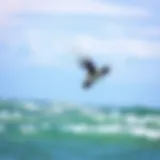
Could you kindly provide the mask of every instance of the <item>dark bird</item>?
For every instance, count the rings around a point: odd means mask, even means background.
[[[101,68],[97,68],[94,62],[89,58],[85,58],[81,60],[80,64],[87,72],[87,76],[83,83],[83,88],[86,89],[90,88],[96,81],[103,77],[110,72],[110,67],[108,66],[102,66]]]

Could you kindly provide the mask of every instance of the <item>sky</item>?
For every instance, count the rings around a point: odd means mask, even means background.
[[[128,0],[128,2],[123,0],[44,0],[6,0],[1,2],[0,11],[0,97],[5,98],[43,98],[55,100],[61,100],[79,102],[102,103],[116,105],[137,105],[160,106],[160,21],[159,12],[160,2],[157,0]],[[88,55],[100,66],[107,64],[111,66],[111,74],[96,84],[93,88],[88,91],[84,91],[81,86],[85,77],[85,72],[79,67],[77,59],[83,55]]]

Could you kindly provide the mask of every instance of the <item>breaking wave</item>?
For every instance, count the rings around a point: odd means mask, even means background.
[[[58,135],[69,136],[98,137],[124,137],[128,137],[128,139],[137,139],[141,138],[147,141],[155,141],[160,140],[160,111],[155,109],[151,109],[143,107],[138,106],[125,108],[115,109],[111,107],[97,107],[85,106],[68,103],[55,103],[42,101],[38,102],[32,101],[4,101],[4,100],[0,102],[0,135],[4,135],[10,138],[15,137],[21,138],[28,137],[48,137],[53,138]]]

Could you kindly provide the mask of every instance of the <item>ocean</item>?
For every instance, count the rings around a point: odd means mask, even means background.
[[[117,107],[101,105],[83,105],[64,102],[54,102],[42,100],[15,100],[0,100],[0,160],[108,160],[160,160],[160,110],[152,107],[138,106]]]

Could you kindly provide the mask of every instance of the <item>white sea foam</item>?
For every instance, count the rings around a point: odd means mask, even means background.
[[[127,127],[119,124],[101,125],[96,125],[78,124],[71,124],[63,127],[63,131],[68,132],[70,132],[76,134],[101,134],[105,135],[110,134],[126,134],[138,137],[141,137],[146,138],[151,140],[155,140],[160,139],[160,129],[146,128],[148,127],[142,126],[129,126]]]
[[[2,124],[0,124],[0,133],[4,132],[5,130],[5,126]]]
[[[41,126],[41,129],[44,130],[49,130],[51,128],[51,124],[47,122],[43,122]]]
[[[23,134],[34,134],[56,129],[56,130],[64,132],[68,132],[76,134],[93,134],[112,135],[121,134],[125,135],[129,135],[137,137],[141,137],[152,140],[160,140],[160,116],[157,114],[148,113],[144,115],[139,115],[133,112],[127,113],[123,113],[119,111],[114,111],[104,112],[100,110],[92,108],[81,106],[76,106],[73,104],[56,104],[51,107],[46,108],[42,108],[37,105],[33,103],[25,103],[25,109],[21,111],[22,110],[13,110],[10,112],[6,109],[2,109],[0,112],[0,121],[7,123],[4,121],[10,122],[10,121],[15,123],[15,125],[18,125],[20,130],[19,131]],[[7,131],[7,126],[4,124],[0,125],[0,132],[6,129]],[[33,111],[30,115],[28,112],[25,112],[26,110]]]
[[[97,127],[94,128],[94,131],[98,130],[96,131],[99,133],[109,133],[113,134],[122,132],[122,127],[119,125],[115,125],[117,124],[113,125],[101,125]]]
[[[32,111],[36,111],[39,110],[39,106],[36,105],[36,104],[29,102],[27,103],[25,103],[24,107],[28,110]]]
[[[22,114],[19,112],[16,112],[12,113],[11,117],[12,115],[12,119],[14,119],[18,120],[22,118]]]
[[[16,111],[17,112],[12,112],[12,113],[7,110],[3,110],[1,111],[0,112],[0,119],[3,120],[18,120],[22,118],[22,114],[20,112]]]
[[[129,133],[135,136],[142,137],[152,140],[157,139],[155,140],[160,139],[160,130],[158,129],[153,129],[144,127],[138,128],[140,127],[136,127],[132,128],[129,132],[131,132]]]
[[[120,112],[116,111],[117,112],[113,112],[108,115],[110,118],[117,119],[121,118],[121,116],[122,116]]]
[[[34,134],[38,132],[36,127],[32,124],[24,124],[20,126],[20,130],[22,134]]]
[[[86,133],[87,131],[87,125],[83,124],[79,124],[81,125],[70,125],[66,127],[63,128],[64,131],[70,132],[70,131],[77,134],[80,133]]]
[[[4,120],[8,120],[10,117],[9,111],[7,110],[4,110],[0,111],[0,119]]]
[[[101,134],[110,133],[119,133],[122,129],[120,125],[92,125],[81,124],[77,125],[68,125],[68,126],[63,128],[65,131],[70,132],[70,131],[74,133],[80,133],[84,134],[89,133],[103,133]]]
[[[160,130],[152,129],[149,130],[149,128],[145,133],[146,138],[154,140],[160,139]]]
[[[64,110],[60,107],[56,105],[57,106],[55,106],[51,109],[50,108],[49,113],[51,110],[51,113],[53,113],[60,114],[64,112]]]
[[[106,119],[106,115],[101,113],[96,115],[95,116],[94,118],[98,121],[101,122],[104,122]]]
[[[126,122],[130,124],[135,124],[139,123],[139,118],[138,118],[133,114],[128,114],[125,118]]]

